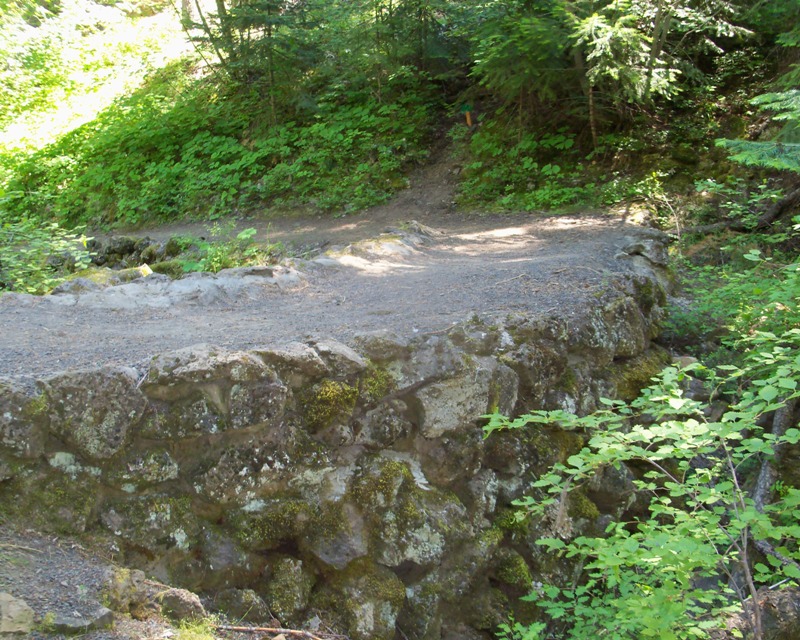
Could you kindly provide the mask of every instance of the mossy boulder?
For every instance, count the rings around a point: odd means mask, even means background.
[[[282,419],[290,391],[278,378],[276,372],[255,355],[247,352],[229,352],[206,345],[198,345],[159,356],[153,359],[142,386],[154,409],[154,416],[146,424],[143,434],[153,438],[177,439],[204,434],[215,434],[230,429],[240,429],[258,425],[275,425]]]
[[[513,549],[508,547],[504,547],[497,550],[493,561],[492,574],[493,579],[499,583],[508,587],[521,595],[526,595],[531,589],[533,581],[533,577],[531,571],[522,555]]]
[[[107,530],[133,548],[146,550],[151,557],[157,556],[168,550],[174,550],[184,555],[197,546],[202,524],[192,511],[192,506],[188,497],[176,497],[165,494],[150,494],[108,499],[100,509],[100,521]]]
[[[97,504],[101,494],[100,486],[95,475],[80,467],[72,475],[55,470],[34,469],[22,470],[13,478],[6,482],[0,483],[0,516],[12,521],[38,530],[67,535],[81,535],[95,522]]]
[[[519,380],[520,394],[524,399],[524,403],[527,409],[537,409],[542,408],[544,398],[548,391],[557,386],[565,374],[568,360],[565,349],[545,341],[540,340],[535,342],[524,342],[515,348],[503,354],[501,358],[502,363],[509,368],[517,375]],[[497,402],[498,409],[501,402]]]
[[[275,549],[285,543],[294,542],[303,536],[312,523],[316,522],[315,510],[303,500],[286,496],[282,498],[266,499],[255,499],[241,508],[231,513],[224,524],[245,548],[254,551],[261,551]]]
[[[497,475],[498,483],[498,503],[507,504],[523,495],[533,481],[557,463],[564,463],[568,457],[579,450],[583,444],[581,437],[576,433],[549,426],[532,425],[525,428],[493,434],[486,442],[483,462],[486,468],[492,469]]]
[[[181,277],[186,274],[185,265],[186,264],[183,260],[175,259],[168,260],[156,261],[150,263],[150,267],[154,273],[168,276],[169,278],[176,279]]]
[[[314,385],[300,394],[298,399],[303,422],[311,432],[319,432],[336,424],[347,423],[352,415],[358,396],[358,389],[346,383],[328,379]]]
[[[267,569],[268,581],[263,593],[270,611],[285,624],[298,623],[300,614],[305,611],[308,606],[312,589],[316,581],[314,575],[301,560],[290,556],[280,555],[270,559]]]
[[[91,267],[75,272],[64,282],[60,284],[53,290],[52,294],[71,294],[100,289],[127,283],[143,278],[151,276],[154,272],[147,263],[138,266],[119,269],[112,269],[105,267]]]
[[[431,566],[439,563],[449,545],[466,538],[471,533],[465,508],[455,495],[429,486],[419,467],[412,469],[413,463],[392,457],[378,456],[362,465],[362,470],[354,480],[352,494],[367,522],[371,540],[372,557],[385,566],[395,567],[407,563],[422,566]]]
[[[335,574],[314,597],[311,604],[342,624],[351,640],[391,640],[395,638],[397,617],[405,600],[405,588],[399,578],[391,571],[365,558],[352,561],[343,571]]]
[[[179,467],[166,448],[157,448],[149,451],[130,451],[123,460],[109,468],[104,475],[104,480],[109,484],[130,493],[152,486],[178,479]]]
[[[609,395],[618,399],[629,402],[637,398],[642,389],[650,385],[653,377],[671,363],[671,355],[664,349],[653,344],[651,347],[631,357],[617,360],[610,366],[606,377],[612,386],[613,391]]]

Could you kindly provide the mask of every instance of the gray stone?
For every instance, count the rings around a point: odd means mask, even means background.
[[[197,595],[184,589],[170,588],[159,594],[158,599],[161,605],[163,613],[172,619],[178,621],[189,620],[187,621],[196,620],[206,617],[206,611]]]
[[[460,376],[424,387],[415,394],[421,408],[420,429],[426,438],[437,438],[449,432],[467,427],[473,424],[488,411],[490,385],[492,380],[492,370],[479,364]]]
[[[337,378],[348,378],[356,375],[367,369],[367,362],[359,354],[349,347],[341,343],[334,340],[327,339],[315,341],[312,344],[322,359]]]
[[[14,379],[0,378],[0,446],[8,448],[18,456],[24,458],[35,458],[43,454],[48,422],[47,400],[32,382]]]
[[[13,634],[26,634],[32,632],[34,625],[34,612],[31,608],[24,600],[17,598],[3,591],[0,595],[0,635]]]
[[[278,348],[270,349],[256,349],[251,352],[258,356],[268,365],[275,368],[281,377],[291,388],[296,389],[329,375],[330,369],[315,350],[305,343],[293,342]]]
[[[632,472],[624,464],[617,468],[609,465],[605,465],[593,475],[588,484],[589,497],[602,512],[611,513],[616,513],[628,507],[633,499],[636,489]]]
[[[180,387],[181,383],[206,384],[222,380],[232,384],[267,379],[274,380],[274,373],[262,360],[252,353],[229,351],[207,344],[200,344],[155,356],[151,362],[143,384],[148,396],[162,400],[173,400],[181,396]]]
[[[271,376],[255,382],[236,384],[231,388],[228,401],[229,423],[231,428],[235,429],[244,428],[260,424],[273,425],[278,423],[283,416],[289,392],[285,386]]]
[[[252,589],[240,589],[232,588],[220,591],[214,598],[214,608],[218,611],[225,614],[229,620],[237,622],[262,623],[271,619],[270,609],[262,598]]]
[[[147,402],[137,386],[137,371],[125,368],[105,367],[97,370],[89,371],[66,372],[44,379],[43,384],[48,401],[51,433],[73,446],[80,454],[92,459],[107,459],[118,453],[127,443],[145,413]]]
[[[69,280],[60,284],[51,291],[51,295],[70,294],[75,294],[84,293],[90,291],[97,291],[103,288],[101,284],[85,277],[77,277]]]
[[[215,528],[208,527],[199,535],[198,557],[201,562],[201,569],[195,577],[197,588],[206,591],[213,591],[234,586],[253,583],[258,577],[265,565],[265,561],[262,556],[245,551],[236,540],[222,531]]]
[[[412,431],[413,425],[407,416],[408,412],[408,407],[406,403],[400,400],[393,400],[379,404],[376,408],[355,419],[353,429],[353,443],[376,447],[389,447],[396,441],[409,435]]]
[[[627,238],[628,242],[621,250],[626,256],[641,256],[646,258],[655,265],[666,267],[669,263],[669,258],[667,248],[667,243],[663,240],[659,240],[647,238]]]
[[[407,357],[409,353],[409,345],[408,340],[402,338],[394,332],[387,330],[379,330],[360,334],[354,337],[354,342],[364,355],[373,361],[384,362],[403,359]]]
[[[114,615],[112,611],[105,607],[100,607],[95,610],[86,613],[80,616],[69,616],[61,614],[56,614],[53,620],[52,626],[53,632],[69,635],[74,635],[83,634],[91,631],[108,628],[114,625]]]

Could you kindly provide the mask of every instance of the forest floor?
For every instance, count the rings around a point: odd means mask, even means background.
[[[280,278],[239,277],[241,273],[194,276],[169,284],[152,277],[99,292],[38,297],[11,293],[0,297],[0,375],[40,375],[71,368],[89,368],[104,364],[133,365],[162,352],[204,342],[231,349],[245,349],[311,338],[334,338],[346,343],[359,333],[388,329],[405,337],[443,331],[475,314],[489,323],[513,313],[573,316],[583,311],[594,294],[614,277],[632,271],[631,261],[620,258],[622,248],[654,232],[625,222],[620,215],[592,213],[549,217],[535,214],[497,215],[456,212],[452,208],[457,170],[445,152],[411,176],[410,187],[386,204],[347,218],[303,217],[240,220],[241,227],[257,227],[260,236],[283,242],[302,258],[289,259]],[[203,225],[186,223],[136,232],[156,239],[202,231]]]

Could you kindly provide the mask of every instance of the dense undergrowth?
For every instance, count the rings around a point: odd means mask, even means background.
[[[154,223],[191,215],[211,219],[256,211],[267,206],[287,208],[308,207],[325,211],[352,211],[380,202],[404,184],[403,169],[410,161],[425,157],[423,143],[429,131],[430,114],[417,86],[397,80],[397,90],[407,95],[390,104],[381,104],[368,95],[324,96],[308,119],[271,125],[253,119],[259,110],[259,95],[221,95],[214,81],[190,82],[186,63],[177,62],[154,75],[138,92],[113,104],[94,119],[17,164],[14,177],[8,182],[7,212],[20,218],[32,211],[71,224]]]

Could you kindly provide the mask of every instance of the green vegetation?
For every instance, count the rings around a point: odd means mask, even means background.
[[[607,637],[705,637],[758,588],[786,578],[798,579],[800,490],[785,480],[773,491],[760,482],[782,450],[800,441],[800,433],[779,418],[796,404],[800,374],[800,277],[798,232],[800,121],[800,2],[744,0],[492,0],[478,3],[459,0],[229,0],[173,6],[161,0],[0,0],[0,290],[45,293],[91,261],[85,237],[71,229],[145,225],[190,217],[216,221],[208,239],[173,238],[178,250],[152,268],[171,275],[267,262],[281,254],[282,246],[255,244],[253,228],[235,234],[232,217],[307,212],[341,216],[384,201],[405,185],[409,169],[425,160],[435,139],[446,135],[461,167],[458,204],[480,210],[534,211],[617,206],[675,234],[685,303],[672,309],[666,340],[706,362],[686,370],[668,369],[636,399],[634,373],[659,367],[658,355],[617,372],[622,399],[589,416],[537,412],[514,420],[493,416],[486,431],[547,425],[527,437],[546,444],[555,464],[519,506],[540,518],[598,520],[587,482],[600,467],[631,466],[641,500],[597,537],[543,538],[539,544],[577,562],[574,580],[555,577],[528,596],[543,616],[532,626],[509,621],[498,637]],[[328,379],[300,393],[297,405],[312,430],[321,430],[392,389],[387,372],[372,367],[356,387]],[[277,518],[253,520],[247,544],[261,550],[278,544],[304,511],[295,505]],[[530,582],[522,555],[497,568],[514,589]],[[497,529],[520,538],[531,529],[514,514],[500,511]],[[684,391],[692,379],[707,385],[709,400],[692,400]],[[750,612],[753,636],[761,634],[757,611]],[[566,445],[580,442],[584,448],[569,458]],[[567,390],[575,384],[569,371],[559,383]],[[380,476],[377,489],[397,478]]]
[[[635,508],[610,524],[603,534],[539,538],[538,543],[549,551],[577,562],[577,576],[539,585],[524,599],[537,604],[545,619],[528,626],[513,622],[502,626],[499,638],[597,638],[601,631],[615,638],[706,638],[735,612],[742,612],[754,639],[764,637],[760,610],[750,606],[758,589],[800,578],[800,488],[779,479],[780,457],[800,439],[793,417],[800,389],[800,263],[781,263],[753,248],[740,256],[741,264],[699,268],[707,287],[693,289],[698,303],[681,315],[673,313],[674,335],[694,332],[688,341],[700,343],[698,353],[716,366],[692,365],[685,369],[668,368],[633,402],[607,400],[605,408],[583,418],[563,412],[537,412],[514,419],[493,415],[485,429],[487,436],[498,429],[557,427],[583,435],[584,448],[543,475],[533,486],[534,493],[516,503],[526,515],[558,523],[566,517],[586,517],[575,508],[587,499],[581,493],[599,470],[624,465],[633,470],[640,505],[645,500],[647,509]],[[703,380],[709,399],[697,400],[685,393],[691,378]]]
[[[213,617],[209,617],[198,620],[186,621],[181,621],[178,625],[175,636],[176,640],[215,640],[218,636],[216,629],[217,622]]]
[[[0,228],[0,291],[5,290],[38,294],[47,292],[64,280],[69,273],[83,269],[89,265],[91,256],[86,246],[87,238],[64,230],[56,223],[49,223],[42,226],[24,220],[19,222],[3,224]]]
[[[210,241],[189,236],[172,238],[181,251],[176,259],[166,264],[161,262],[161,269],[169,275],[176,275],[173,271],[187,272],[198,271],[216,273],[224,269],[242,266],[264,265],[274,261],[283,253],[283,245],[279,243],[255,243],[256,229],[251,227],[234,234],[234,223],[225,224],[215,223],[209,229]]]

